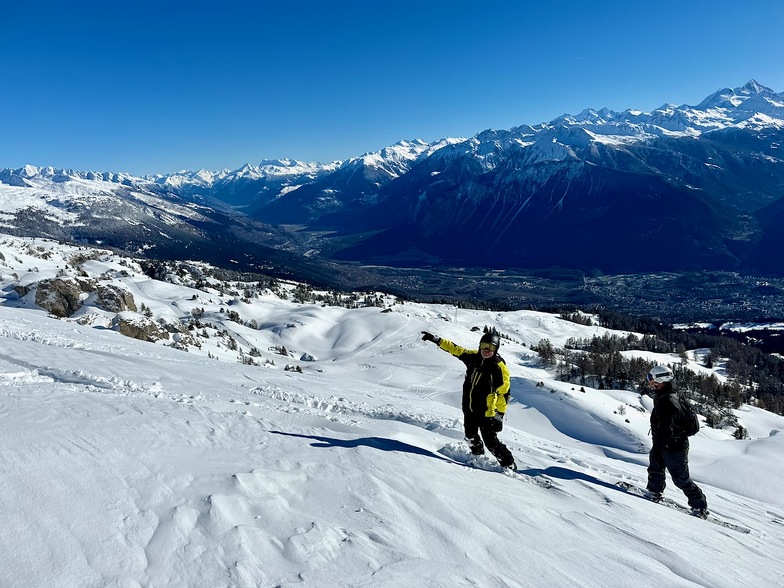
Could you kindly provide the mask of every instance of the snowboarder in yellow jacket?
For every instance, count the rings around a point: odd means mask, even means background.
[[[426,331],[422,331],[422,339],[434,343],[463,362],[467,369],[463,386],[462,403],[465,437],[473,455],[482,455],[486,446],[504,468],[515,470],[516,464],[510,451],[498,438],[498,433],[503,429],[503,420],[509,400],[510,382],[509,371],[503,359],[498,353],[500,338],[497,332],[484,333],[480,341],[478,350],[470,350]]]

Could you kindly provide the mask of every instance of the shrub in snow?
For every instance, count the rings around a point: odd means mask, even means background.
[[[748,432],[746,428],[741,425],[739,425],[737,429],[733,435],[736,439],[740,440],[747,439],[748,437]]]

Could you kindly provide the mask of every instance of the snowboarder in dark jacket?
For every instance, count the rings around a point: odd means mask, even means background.
[[[500,338],[496,332],[485,333],[481,338],[478,350],[470,350],[423,330],[422,339],[434,343],[463,362],[467,369],[463,386],[462,403],[465,436],[473,455],[482,455],[486,446],[504,468],[515,470],[516,464],[510,451],[498,438],[498,433],[503,429],[503,420],[509,400],[510,380],[508,368],[498,352],[500,345]]]
[[[649,387],[653,394],[654,404],[650,419],[652,439],[652,448],[649,455],[648,479],[647,488],[650,498],[655,501],[660,500],[666,484],[665,469],[670,473],[674,484],[684,492],[694,515],[704,518],[708,515],[706,498],[699,486],[690,478],[688,463],[689,442],[688,438],[679,425],[683,408],[672,385],[673,373],[667,366],[659,365],[651,369],[647,377]]]

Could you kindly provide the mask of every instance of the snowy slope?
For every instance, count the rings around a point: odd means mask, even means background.
[[[50,168],[39,168],[29,165],[17,171],[0,170],[0,227],[17,228],[22,224],[19,219],[21,213],[27,212],[33,217],[69,226],[82,226],[88,223],[83,216],[92,217],[92,222],[108,222],[115,219],[117,206],[123,206],[126,210],[139,211],[136,215],[128,215],[127,224],[139,224],[152,215],[148,210],[155,210],[165,226],[181,223],[183,219],[207,223],[209,219],[202,213],[209,211],[206,207],[177,199],[170,194],[156,194],[150,191],[154,184],[123,174],[102,174]]]
[[[295,303],[271,292],[230,306],[258,328],[227,321],[241,347],[260,349],[259,365],[242,365],[217,335],[183,351],[125,337],[111,329],[108,313],[86,303],[70,320],[56,320],[10,288],[55,272],[74,252],[51,243],[4,237],[0,246],[4,298],[0,313],[0,586],[665,586],[776,586],[784,581],[780,560],[784,531],[783,467],[784,418],[746,406],[737,414],[752,438],[736,442],[728,431],[702,430],[692,442],[692,471],[717,516],[751,529],[743,534],[625,494],[613,486],[621,479],[644,485],[650,400],[628,391],[580,389],[556,381],[540,367],[529,346],[546,336],[555,344],[603,330],[569,323],[546,313],[473,311],[409,303],[354,309]],[[466,467],[446,457],[461,455],[460,362],[418,338],[424,328],[470,347],[479,339],[473,327],[493,324],[510,337],[501,349],[511,371],[513,400],[502,437],[516,456],[520,474],[501,474],[488,458],[485,470]],[[233,296],[152,280],[108,254],[83,263],[81,270],[127,288],[159,318],[185,317],[197,303],[214,322]],[[669,485],[665,495],[685,505],[682,494]],[[534,483],[545,476],[555,485],[549,489]],[[271,349],[283,345],[290,352],[285,358]],[[284,370],[291,363],[303,372]]]

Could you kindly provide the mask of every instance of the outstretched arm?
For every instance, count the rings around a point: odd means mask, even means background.
[[[475,350],[470,350],[462,347],[446,339],[430,333],[426,331],[422,331],[422,340],[434,342],[441,349],[460,359],[465,362],[468,355],[475,355],[479,352]]]
[[[460,346],[446,339],[440,339],[439,347],[445,351],[458,358],[464,361],[465,356],[470,355],[476,355],[478,352],[475,350],[470,350]]]

